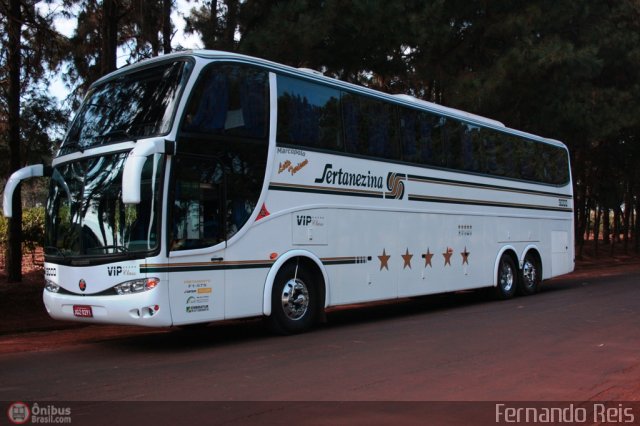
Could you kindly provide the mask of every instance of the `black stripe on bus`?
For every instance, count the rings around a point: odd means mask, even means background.
[[[250,261],[208,262],[186,263],[164,264],[140,264],[140,273],[180,272],[210,271],[221,270],[231,270],[250,269],[269,268],[274,264],[275,260],[267,261]],[[320,259],[324,266],[355,264],[361,264],[371,260],[371,256],[350,256],[348,257],[338,257],[324,258]]]
[[[566,199],[573,199],[572,195],[548,192],[535,190],[521,189],[511,187],[488,184],[484,184],[462,181],[429,177],[414,175],[408,175],[408,180],[417,182],[441,184],[455,186],[502,191],[532,195],[551,196]]]
[[[410,194],[407,200],[412,201],[443,203],[482,206],[508,208],[515,208],[544,211],[573,212],[573,209],[566,207],[558,207],[538,205],[497,202],[438,197],[426,196],[414,194]],[[348,190],[341,191],[337,190],[329,190],[323,187],[318,187],[302,185],[295,185],[271,184],[268,189],[296,192],[302,192],[324,194],[346,196],[360,196],[378,198],[383,198],[383,193],[377,194],[361,193]],[[567,196],[561,196],[565,199],[571,198]]]
[[[523,204],[499,202],[482,201],[441,197],[436,197],[417,195],[409,195],[408,198],[410,201],[414,201],[438,203],[451,204],[468,205],[505,208],[513,208],[535,210],[546,211],[569,212],[574,212],[571,208]]]
[[[147,273],[172,272],[184,272],[207,271],[224,270],[247,269],[269,268],[273,265],[274,261],[270,261],[266,262],[241,262],[236,263],[232,262],[224,262],[204,263],[192,264],[186,263],[147,265],[140,265],[140,273]]]
[[[272,183],[268,186],[270,190],[313,193],[330,195],[353,196],[362,197],[383,199],[384,195],[383,191],[371,191],[351,189],[339,189],[316,186],[289,184]]]

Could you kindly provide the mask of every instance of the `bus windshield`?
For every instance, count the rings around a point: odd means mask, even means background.
[[[122,171],[128,152],[122,152],[98,157],[92,157],[62,164],[53,169],[47,206],[45,244],[45,254],[61,262],[80,257],[86,258],[97,257],[139,257],[158,248],[159,241],[160,203],[161,185],[164,166],[163,156],[158,154],[148,157],[142,172],[141,204],[125,205],[122,201]]]
[[[84,102],[62,144],[59,155],[63,155],[76,151],[80,151],[108,143],[127,140],[133,140],[166,134],[170,129],[179,95],[192,67],[190,62],[174,61],[119,75],[91,88]]]

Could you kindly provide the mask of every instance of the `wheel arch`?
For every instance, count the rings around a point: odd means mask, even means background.
[[[539,247],[535,244],[529,244],[523,251],[520,260],[519,265],[519,269],[522,270],[526,256],[531,253],[535,256],[538,262],[538,265],[540,269],[540,275],[541,281],[544,276],[545,269],[543,263],[541,251]]]
[[[271,299],[275,278],[283,266],[289,262],[297,260],[301,261],[322,279],[315,282],[319,286],[318,291],[322,299],[318,303],[318,307],[322,309],[327,307],[327,303],[329,296],[328,276],[325,268],[321,260],[312,253],[306,250],[292,250],[279,256],[270,269],[267,275],[264,286],[263,295],[263,316],[270,316],[272,312]]]

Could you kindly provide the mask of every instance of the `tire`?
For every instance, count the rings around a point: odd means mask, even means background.
[[[299,333],[307,330],[315,323],[318,312],[318,294],[314,276],[298,262],[289,262],[283,266],[276,276],[272,292],[272,313],[268,318],[270,327],[275,333],[285,335]]]
[[[518,270],[515,263],[512,258],[512,257],[507,254],[503,254],[499,262],[497,278],[497,284],[494,290],[496,298],[503,300],[510,299],[516,294],[516,290],[518,286]]]
[[[540,263],[537,256],[528,252],[524,259],[521,273],[518,285],[518,294],[525,296],[534,294],[539,290],[539,286],[541,282],[542,273]]]

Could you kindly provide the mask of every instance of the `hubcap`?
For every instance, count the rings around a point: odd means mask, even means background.
[[[527,260],[523,266],[523,277],[525,281],[525,285],[528,287],[532,287],[535,285],[537,277],[537,272],[535,266],[531,261]]]
[[[306,285],[300,279],[291,279],[284,284],[281,296],[282,307],[285,314],[290,320],[298,320],[302,318],[308,310],[309,304],[309,294]]]
[[[500,277],[500,286],[505,292],[509,292],[513,288],[514,282],[514,276],[512,267],[507,262],[503,262],[502,265]]]

